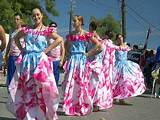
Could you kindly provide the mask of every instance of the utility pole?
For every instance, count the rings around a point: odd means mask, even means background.
[[[69,25],[69,33],[71,33],[72,29],[72,24],[73,12],[73,5],[75,1],[74,0],[70,0],[70,9],[69,16],[70,14]]]
[[[122,24],[121,28],[121,32],[124,38],[124,43],[126,40],[126,0],[121,0],[121,26]]]

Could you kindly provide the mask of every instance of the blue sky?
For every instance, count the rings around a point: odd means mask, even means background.
[[[139,45],[143,45],[145,40],[147,31],[150,25],[152,31],[151,35],[150,35],[148,44],[148,48],[156,49],[160,44],[160,14],[159,16],[160,8],[160,0],[126,0],[127,2],[127,10],[126,23],[127,31],[126,29],[127,34],[127,38],[126,41],[130,43],[131,43],[131,45],[135,44]],[[83,15],[85,23],[84,29],[88,29],[88,24],[90,16],[94,16],[99,19],[100,18],[102,18],[108,14],[111,13],[116,20],[119,21],[120,19],[120,5],[119,0],[73,0],[75,1],[74,6],[74,10],[75,14]],[[58,23],[59,33],[63,36],[64,36],[68,33],[69,25],[69,14],[68,14],[70,7],[70,0],[56,0],[56,9],[60,12],[60,16],[51,18],[53,19]]]

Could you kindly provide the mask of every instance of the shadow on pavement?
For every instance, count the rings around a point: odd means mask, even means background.
[[[115,105],[121,105],[128,106],[132,106],[133,104],[125,102],[123,103],[117,102],[112,103]]]
[[[0,117],[0,120],[17,120],[14,118],[10,118],[4,117]]]
[[[6,87],[6,85],[4,84],[0,84],[0,87]]]
[[[146,89],[146,91],[141,95],[135,96],[137,97],[150,98],[151,98],[152,92],[152,90],[150,89]]]
[[[67,116],[64,112],[60,111],[57,111],[57,115],[60,116]]]
[[[151,94],[152,90],[151,89],[147,89],[144,93],[145,94]]]
[[[147,98],[151,98],[151,95],[138,95],[140,96],[135,96],[138,97]]]
[[[2,101],[0,101],[0,103],[6,104],[6,102]],[[0,120],[1,120],[1,119],[0,118]]]

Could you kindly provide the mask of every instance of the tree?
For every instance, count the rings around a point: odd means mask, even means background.
[[[97,24],[98,25],[97,32],[100,36],[104,36],[106,30],[114,31],[112,32],[116,34],[119,33],[120,33],[121,29],[120,28],[120,22],[115,20],[111,14],[108,14],[107,16],[101,19],[97,19],[93,16],[91,16],[90,21],[95,21]]]
[[[54,16],[58,16],[59,14],[57,10],[55,8],[55,0],[1,0],[0,5],[0,24],[4,26],[5,30],[5,31],[9,32],[10,29],[14,26],[13,19],[14,14],[17,13],[22,14],[24,22],[27,24],[31,24],[32,23],[31,16],[30,18],[32,10],[32,9],[36,7],[41,8],[40,3],[41,1],[45,1],[46,5],[45,6],[46,10]],[[44,12],[44,23],[48,24],[51,21],[48,18],[48,17],[44,11],[43,14]],[[41,10],[43,11],[43,9]]]

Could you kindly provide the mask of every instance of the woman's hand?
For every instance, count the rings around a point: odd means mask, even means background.
[[[63,66],[63,62],[61,61],[60,60],[59,66],[62,67]]]
[[[47,48],[44,50],[45,55],[46,54],[47,55],[49,51]]]

